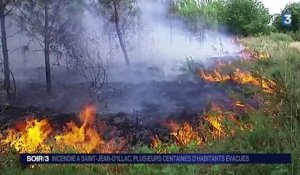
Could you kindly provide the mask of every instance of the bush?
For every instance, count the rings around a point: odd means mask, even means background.
[[[225,18],[226,8],[224,8],[225,4],[225,0],[219,0],[204,2],[200,2],[200,3],[194,0],[179,0],[181,1],[176,1],[176,12],[179,16],[183,17],[189,26],[190,27],[194,30],[201,30],[205,28],[218,28],[219,24],[224,24]]]
[[[270,16],[267,9],[264,7],[262,3],[257,0],[231,0],[227,2],[227,12],[226,16],[227,18],[226,23],[231,30],[232,31],[236,34],[246,36],[260,34],[264,34],[269,33],[271,29],[268,25],[268,24],[270,20]]]
[[[269,33],[273,29],[268,25],[270,21],[270,16],[267,9],[257,0],[231,0],[227,1],[223,0],[207,1],[203,1],[199,2],[195,0],[180,0],[176,1],[177,5],[177,10],[176,11],[179,16],[183,17],[192,28],[194,30],[200,30],[204,28],[217,29],[221,26],[229,27],[230,30],[236,34],[247,36],[249,35],[264,34]]]
[[[291,32],[290,35],[294,41],[300,41],[300,31],[295,31],[297,32]]]
[[[226,3],[222,0],[218,0],[216,1],[212,1],[209,3],[202,9],[203,13],[202,15],[204,16],[206,24],[211,27],[214,28],[218,28],[218,26],[224,24],[226,19],[226,15],[225,17],[226,12],[226,8],[224,8],[225,4]]]

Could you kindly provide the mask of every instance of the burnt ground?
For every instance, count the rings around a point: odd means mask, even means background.
[[[92,103],[98,104],[98,109],[102,109],[97,116],[97,123],[101,123],[101,127],[105,126],[102,135],[108,139],[111,137],[127,137],[131,144],[144,143],[149,144],[153,135],[159,135],[161,139],[165,137],[168,142],[170,132],[166,127],[162,125],[162,122],[170,119],[179,122],[188,122],[196,124],[203,112],[207,111],[211,102],[220,104],[229,108],[232,107],[233,100],[229,95],[232,90],[237,92],[243,90],[243,87],[231,83],[226,84],[226,88],[220,84],[212,83],[208,83],[198,79],[193,80],[189,79],[181,79],[174,81],[156,81],[133,84],[127,83],[110,83],[100,93],[90,92],[87,87],[83,84],[76,86],[64,87],[60,86],[60,89],[56,89],[53,94],[49,95],[44,94],[45,87],[36,85],[32,88],[33,84],[29,86],[31,90],[24,93],[19,92],[16,98],[1,106],[0,117],[0,131],[14,125],[17,121],[24,120],[29,116],[41,119],[46,117],[57,131],[61,131],[67,122],[74,121],[79,125],[78,113],[85,104]],[[252,104],[252,98],[247,100]]]
[[[134,114],[118,113],[115,114],[104,114],[106,115],[97,114],[95,124],[96,128],[101,131],[102,137],[107,140],[114,138],[127,138],[131,145],[142,143],[150,144],[153,135],[169,136],[170,131],[162,125],[160,119],[150,125],[145,125],[140,122],[136,120],[134,121],[129,118],[138,117]],[[0,111],[0,131],[3,131],[8,128],[15,125],[19,122],[25,122],[26,118],[31,117],[38,119],[47,119],[56,132],[60,133],[69,121],[73,121],[79,126],[82,124],[78,117],[78,113],[57,113],[48,109],[43,109],[32,107],[15,107],[2,105]],[[194,112],[186,110],[174,116],[169,116],[176,120],[179,118],[182,120],[188,119],[189,120],[198,118],[199,113]],[[165,139],[169,140],[167,137]]]
[[[107,99],[105,102],[107,105],[106,111],[111,112],[121,111],[122,112],[130,113],[135,110],[136,110],[142,113],[149,113],[153,112],[156,114],[169,115],[167,114],[179,112],[183,110],[200,110],[204,108],[208,102],[213,101],[224,101],[228,100],[228,96],[223,88],[215,84],[210,84],[199,80],[195,81],[187,80],[178,80],[176,81],[163,81],[159,82],[155,81],[136,84],[123,83],[119,84],[112,84],[113,87],[117,87],[118,91],[113,93],[105,93],[99,96],[99,98]]]
[[[202,113],[208,110],[210,102],[217,103],[230,108],[235,100],[232,97],[232,92],[236,93],[245,92],[243,86],[228,82],[225,86],[221,83],[209,83],[193,76],[182,74],[171,80],[157,79],[156,73],[146,81],[135,82],[123,81],[107,83],[101,90],[93,90],[89,88],[89,84],[76,79],[69,81],[72,77],[65,73],[60,76],[60,80],[53,81],[53,91],[50,95],[46,93],[45,82],[29,81],[17,81],[18,88],[17,96],[10,100],[5,99],[5,94],[1,92],[0,119],[0,131],[14,125],[17,121],[24,120],[27,116],[32,116],[36,118],[47,118],[57,131],[61,131],[67,122],[74,121],[79,125],[78,113],[85,105],[90,104],[96,105],[98,110],[97,123],[101,123],[101,127],[105,126],[106,130],[103,136],[110,137],[110,133],[113,133],[120,137],[129,137],[130,143],[135,144],[140,142],[149,143],[154,134],[161,136],[169,136],[170,131],[164,126],[162,126],[162,122],[170,119],[179,122],[189,122],[195,125]],[[251,97],[246,97],[247,103],[255,106],[256,102]],[[146,77],[140,76],[142,80]],[[146,73],[148,79],[149,73]]]
[[[205,82],[199,79],[193,79],[195,80],[181,78],[174,81],[152,81],[137,83],[124,83],[126,82],[111,83],[107,84],[101,91],[96,92],[88,88],[87,84],[78,84],[69,86],[65,85],[53,86],[53,93],[50,95],[46,94],[44,85],[32,84],[23,85],[23,90],[18,91],[17,97],[7,102],[10,106],[25,108],[29,108],[34,107],[40,109],[40,111],[52,111],[56,113],[74,113],[78,112],[87,104],[93,104],[97,105],[99,113],[103,115],[122,113],[126,113],[129,119],[135,122],[138,117],[139,122],[148,124],[154,121],[160,120],[169,116],[177,114],[183,111],[192,111],[199,112],[203,111],[210,102],[214,102],[222,104],[231,103],[232,99],[230,98],[228,89],[219,84],[214,84]],[[236,88],[233,84],[231,89]]]

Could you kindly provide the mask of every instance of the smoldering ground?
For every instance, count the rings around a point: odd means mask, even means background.
[[[169,16],[166,3],[144,0],[137,3],[140,13],[139,21],[134,21],[124,34],[131,65],[127,66],[117,39],[113,25],[109,25],[107,21],[90,11],[86,10],[81,20],[85,29],[79,32],[77,36],[96,36],[97,41],[89,48],[91,57],[97,63],[107,64],[105,85],[99,89],[91,89],[89,81],[81,75],[77,69],[69,69],[66,65],[66,59],[67,55],[63,53],[58,59],[52,55],[51,64],[52,62],[53,91],[52,95],[47,95],[45,88],[44,62],[43,53],[34,51],[34,46],[24,55],[18,50],[11,55],[11,68],[15,75],[17,86],[17,97],[10,101],[11,105],[24,106],[33,106],[43,108],[49,108],[61,112],[75,112],[80,110],[82,106],[88,103],[96,103],[99,111],[104,113],[113,112],[123,112],[130,113],[134,110],[165,115],[187,109],[196,110],[201,110],[211,101],[229,101],[226,91],[216,85],[206,83],[198,79],[192,78],[184,72],[186,58],[190,58],[194,61],[205,66],[210,64],[214,58],[220,58],[227,59],[237,57],[241,48],[232,42],[234,36],[220,32],[207,30],[203,32],[200,39],[198,33],[190,32],[181,20]],[[22,34],[17,37],[11,38],[11,48],[27,42],[29,38]],[[98,53],[92,53],[95,49]]]

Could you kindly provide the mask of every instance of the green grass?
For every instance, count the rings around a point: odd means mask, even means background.
[[[293,39],[295,41],[300,41],[300,31],[296,31],[298,32],[294,32],[290,33],[290,35]]]
[[[293,42],[294,40],[291,35],[283,33],[272,33],[267,37],[270,39],[276,42],[281,42],[279,41],[284,42]]]

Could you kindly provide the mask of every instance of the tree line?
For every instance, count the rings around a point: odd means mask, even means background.
[[[238,35],[247,36],[263,34],[268,34],[271,32],[298,32],[300,28],[300,2],[291,3],[282,8],[282,12],[278,14],[270,15],[268,10],[263,4],[260,0],[177,0],[176,3],[177,5],[176,14],[186,20],[187,24],[194,30],[209,29],[213,28],[218,29],[221,27],[226,28],[231,32]],[[281,15],[287,11],[292,14],[292,27],[284,27],[281,23]]]

